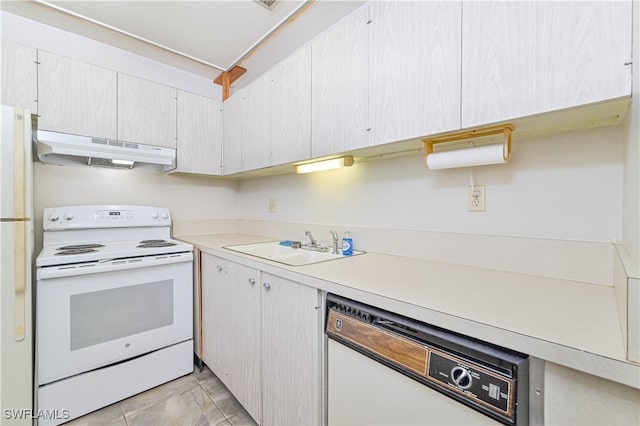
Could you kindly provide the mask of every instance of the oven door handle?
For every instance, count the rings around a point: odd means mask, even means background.
[[[178,253],[145,257],[118,259],[114,259],[106,263],[101,263],[100,261],[81,264],[65,265],[49,267],[40,267],[37,271],[37,279],[42,280],[83,275],[94,274],[149,267],[180,263],[193,261],[193,252],[185,252],[183,253]]]

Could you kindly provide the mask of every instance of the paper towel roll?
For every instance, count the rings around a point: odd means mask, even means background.
[[[503,144],[496,144],[492,145],[488,145],[466,149],[453,150],[449,151],[434,153],[428,155],[426,160],[428,168],[433,170],[440,169],[474,166],[492,164],[498,164],[505,163],[504,154],[504,148]]]

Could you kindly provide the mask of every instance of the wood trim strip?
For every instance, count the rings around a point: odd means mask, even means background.
[[[327,331],[346,340],[370,350],[379,356],[422,375],[426,375],[427,371],[428,348],[401,336],[352,318],[332,310],[329,315]]]

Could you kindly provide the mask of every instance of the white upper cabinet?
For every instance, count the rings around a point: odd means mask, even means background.
[[[242,118],[244,130],[242,141],[243,170],[251,170],[310,158],[311,132],[311,47],[307,46],[293,54],[246,87],[243,91],[243,107]]]
[[[176,106],[177,89],[135,77],[122,74],[118,74],[118,140],[171,148],[176,148]]]
[[[117,85],[117,72],[39,50],[38,55],[39,66],[38,71],[38,125],[39,129],[103,138],[116,139],[116,127],[117,105],[116,101]]]
[[[631,66],[625,64],[631,61],[631,1],[557,2],[517,1],[483,2],[466,0],[462,5],[462,128],[469,127],[631,95]]]
[[[242,171],[242,150],[243,128],[243,90],[226,99],[223,103],[223,174],[226,175],[237,173]]]
[[[195,94],[178,90],[177,129],[177,172],[193,173],[211,175],[220,175],[222,171],[222,153],[223,121],[222,106],[221,102]]]
[[[268,78],[271,85],[269,99],[269,111],[264,111],[271,116],[271,166],[310,158],[311,150],[311,46],[308,45],[293,54],[272,69],[268,74]]]
[[[405,1],[401,2],[381,1],[371,3],[371,46],[370,91],[371,145],[376,145],[459,129],[460,125],[460,85],[461,61],[460,54],[461,32],[461,2],[445,1]]]
[[[312,157],[318,157],[369,146],[369,49],[370,43],[369,16],[369,5],[365,5],[312,41]]]
[[[2,105],[19,106],[29,109],[33,114],[37,114],[37,52],[34,48],[8,42],[3,40],[1,44],[1,68],[2,88],[1,101]]]
[[[242,158],[244,171],[268,167],[271,163],[270,154],[271,112],[269,106],[269,98],[271,85],[267,80],[266,76],[262,76],[243,89],[243,98],[242,119],[244,132],[242,139]]]

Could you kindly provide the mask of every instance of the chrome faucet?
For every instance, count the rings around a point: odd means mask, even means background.
[[[307,230],[306,232],[305,230],[305,235],[309,238],[311,247],[317,247],[317,242],[313,236],[311,232],[312,231]]]
[[[331,229],[330,232],[332,236],[333,248],[333,252],[334,254],[338,254],[338,244],[339,238],[338,234],[335,230]]]

